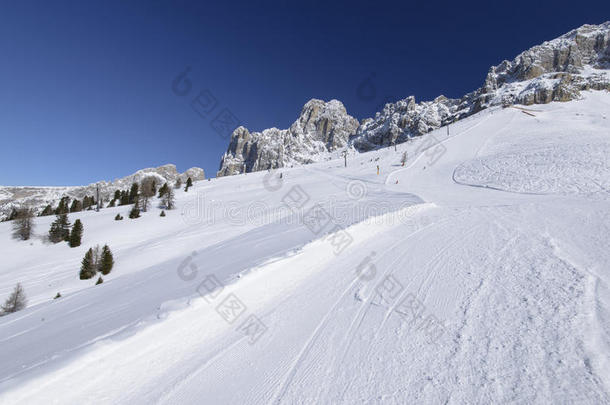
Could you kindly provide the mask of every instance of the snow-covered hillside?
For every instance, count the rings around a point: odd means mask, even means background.
[[[100,197],[106,202],[110,200],[116,190],[128,190],[133,182],[139,182],[146,177],[153,177],[157,180],[157,184],[168,182],[172,183],[178,179],[184,183],[189,176],[195,181],[205,179],[205,174],[202,168],[195,167],[191,168],[180,174],[172,163],[154,168],[145,168],[125,177],[111,181],[102,181],[84,186],[39,187],[35,186],[0,186],[0,220],[6,219],[14,208],[29,207],[40,213],[46,205],[50,204],[55,207],[61,198],[65,196],[72,198],[81,199],[85,196],[95,196],[98,185],[100,190]]]
[[[177,192],[177,208],[161,218],[156,207],[134,220],[113,221],[117,213],[127,214],[126,206],[70,215],[71,222],[80,217],[85,229],[82,247],[46,244],[40,237],[26,243],[10,239],[10,223],[0,223],[0,297],[7,297],[16,282],[21,282],[30,300],[28,309],[0,318],[0,403],[5,404],[146,404],[207,403],[211,404],[610,403],[610,159],[610,93],[583,91],[583,100],[515,108],[493,107],[398,146],[350,156],[346,168],[342,158],[279,171],[251,173],[199,182],[188,192]],[[77,279],[80,261],[89,246],[108,243],[115,255],[115,267],[102,285]],[[35,218],[37,235],[45,234],[53,217]]]

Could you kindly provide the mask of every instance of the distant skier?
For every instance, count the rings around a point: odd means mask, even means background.
[[[378,164],[377,166],[377,175],[381,174],[380,173],[380,168]]]

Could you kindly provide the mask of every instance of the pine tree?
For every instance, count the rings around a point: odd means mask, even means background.
[[[163,198],[168,189],[168,184],[166,183],[161,187],[160,188],[158,192],[158,198]]]
[[[116,201],[116,199],[112,199],[109,203],[107,207],[115,207]]]
[[[96,283],[94,284],[97,285],[102,284],[103,282],[103,280],[101,276],[100,275]]]
[[[182,182],[180,178],[178,178],[175,183],[174,187],[175,189],[179,189],[181,188]]]
[[[63,241],[69,241],[70,231],[70,224],[68,219],[67,214],[58,214],[56,219],[51,225],[49,232],[49,240],[53,243],[57,243]]]
[[[79,200],[75,199],[75,201],[74,199],[70,208],[70,212],[78,212],[83,210],[84,203],[83,205]]]
[[[71,231],[69,239],[69,246],[72,247],[77,247],[81,245],[81,241],[83,230],[83,226],[80,220],[81,219],[77,219],[74,224]]]
[[[113,267],[114,263],[114,261],[113,256],[111,251],[107,245],[104,245],[101,255],[100,266],[99,271],[104,275],[105,275],[109,274]]]
[[[85,196],[83,197],[82,206],[83,210],[86,210],[93,205],[93,197]]]
[[[55,215],[65,214],[69,212],[69,204],[70,198],[66,196],[65,196],[63,197],[62,197],[55,211]]]
[[[165,211],[162,210],[160,214],[160,217],[165,217],[166,216]]]
[[[118,190],[115,190],[114,196],[114,200],[116,200],[120,201],[121,197],[121,191],[117,189]]]
[[[120,204],[118,205],[128,205],[129,203],[129,196],[127,192],[127,191],[122,190],[124,191],[121,191]]]
[[[18,283],[9,297],[5,302],[0,308],[0,315],[5,315],[9,313],[13,313],[25,308],[27,304],[27,299],[24,292],[23,288],[20,283]]]
[[[91,247],[86,253],[81,263],[80,278],[82,280],[90,279],[95,275],[96,271],[94,265],[93,250]]]
[[[140,216],[140,210],[137,201],[136,202],[132,208],[129,213],[129,218],[132,219],[139,218]]]
[[[123,220],[123,217],[119,214],[118,213],[115,217],[115,220],[120,221],[118,220]]]
[[[13,226],[13,238],[21,240],[29,240],[31,236],[34,227],[33,220],[34,215],[32,210],[29,208],[22,208],[16,211],[12,226]]]
[[[192,188],[192,181],[191,177],[188,177],[185,188],[185,192],[188,192],[188,190],[191,186]]]
[[[52,208],[51,204],[48,204],[39,215],[40,216],[48,216],[53,214],[54,212],[53,208]]]
[[[131,187],[129,194],[129,204],[133,204],[137,202],[139,192],[139,188],[138,184],[134,182]]]

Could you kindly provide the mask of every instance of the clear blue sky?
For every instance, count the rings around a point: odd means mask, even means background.
[[[285,128],[293,122],[305,102],[310,98],[339,99],[345,104],[349,113],[360,119],[373,115],[383,100],[394,100],[415,94],[417,100],[429,100],[441,94],[455,98],[480,86],[490,65],[515,57],[520,51],[586,23],[600,23],[610,19],[610,2],[597,1],[561,2],[405,2],[307,2],[257,2],[121,1],[25,1],[3,2],[0,8],[0,185],[76,185],[125,176],[141,168],[174,162],[181,171],[193,166],[203,167],[208,176],[214,176],[229,140],[218,135],[211,125],[215,116],[226,108],[244,125],[254,131],[273,126]],[[218,104],[206,118],[193,111],[190,102],[206,88]],[[189,94],[180,97],[172,91],[172,80],[189,65],[192,88]],[[359,97],[358,87],[370,77],[377,93]]]

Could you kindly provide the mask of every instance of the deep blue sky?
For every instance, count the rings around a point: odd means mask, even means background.
[[[455,98],[480,86],[490,65],[512,58],[525,49],[585,23],[600,23],[610,19],[610,2],[460,2],[319,2],[311,0],[300,2],[256,2],[121,1],[39,1],[3,2],[0,8],[0,185],[76,185],[125,176],[141,168],[174,162],[181,171],[196,165],[204,168],[208,176],[214,176],[229,140],[218,135],[210,125],[216,115],[226,108],[252,131],[274,126],[285,129],[295,120],[303,104],[310,98],[343,100],[349,113],[360,119],[373,115],[382,101],[415,95],[417,100],[429,100],[441,94]],[[191,108],[190,102],[206,88],[219,102],[208,117],[203,118]],[[172,92],[172,80],[189,65],[192,90],[184,97]],[[358,96],[358,86],[370,77],[377,94],[370,100]]]

